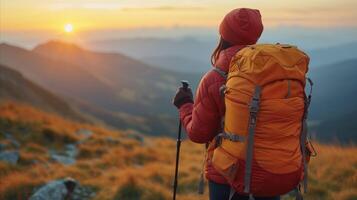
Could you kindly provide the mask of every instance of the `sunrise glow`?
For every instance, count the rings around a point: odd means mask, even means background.
[[[71,24],[66,24],[64,27],[64,31],[67,33],[71,33],[73,30],[73,25]]]

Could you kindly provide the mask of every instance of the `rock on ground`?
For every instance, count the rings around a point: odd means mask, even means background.
[[[74,144],[67,144],[65,147],[65,151],[61,153],[58,153],[58,152],[54,150],[50,150],[50,155],[51,159],[62,164],[66,165],[70,165],[75,164],[76,160],[76,156],[78,155],[78,150],[76,145]]]
[[[38,189],[35,193],[29,200],[65,200],[69,199],[74,200],[89,200],[93,198],[96,194],[94,190],[90,187],[82,186],[75,180],[71,178],[67,178],[63,180],[58,180],[50,182]]]
[[[74,179],[68,178],[64,180],[58,180],[50,182],[43,186],[35,192],[35,194],[30,197],[30,200],[64,200],[70,198],[77,184],[77,183]]]
[[[2,161],[12,164],[17,164],[17,163],[19,159],[19,152],[17,151],[5,151],[0,153],[0,161]]]
[[[51,159],[64,165],[70,165],[75,164],[76,160],[74,158],[67,156],[55,154],[52,154],[51,157]]]

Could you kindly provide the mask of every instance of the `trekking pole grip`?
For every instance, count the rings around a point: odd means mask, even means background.
[[[184,90],[187,90],[189,86],[189,82],[186,80],[181,80],[182,86]]]

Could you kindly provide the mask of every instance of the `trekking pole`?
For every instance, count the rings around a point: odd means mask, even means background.
[[[175,174],[173,188],[173,200],[176,200],[176,196],[178,177],[178,176],[179,158],[181,142],[181,137],[182,123],[179,117],[179,125],[178,130],[177,141],[176,148],[177,146],[176,153],[176,157]],[[183,80],[181,81],[183,89],[186,90],[188,89],[189,83],[188,81]]]

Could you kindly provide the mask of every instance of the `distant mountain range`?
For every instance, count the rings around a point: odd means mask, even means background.
[[[145,57],[141,59],[144,62],[150,64],[150,65],[159,67],[163,69],[169,70],[186,73],[197,73],[202,74],[207,71],[212,67],[208,60],[204,62],[198,59],[194,59],[185,57],[175,56],[153,56],[149,57]]]
[[[125,54],[134,58],[138,58],[153,57],[160,56],[158,57],[167,56],[184,57],[202,61],[204,62],[208,60],[209,56],[216,44],[215,40],[209,41],[202,41],[195,38],[182,38],[178,39],[160,38],[126,38],[128,39],[108,40],[101,40],[86,42],[85,45],[91,49],[108,52],[120,52]]]
[[[89,122],[89,120],[82,114],[67,103],[60,97],[55,95],[22,76],[23,75],[16,71],[2,65],[0,65],[0,101],[14,101],[22,103],[36,107],[45,111],[55,113],[60,115],[63,117],[81,122]]]
[[[202,73],[208,70],[211,66],[210,62],[209,62],[211,54],[216,45],[216,41],[214,39],[208,40],[200,40],[196,38],[166,39],[162,38],[132,38],[130,39],[106,40],[86,42],[85,44],[88,48],[109,52],[119,52],[157,67],[174,71],[189,72],[189,73],[196,72]],[[357,42],[353,42],[325,47],[313,47],[313,45],[308,45],[308,50],[303,46],[299,46],[299,48],[304,49],[309,55],[311,59],[310,64],[311,68],[319,67],[350,59],[356,58],[357,54]],[[288,42],[290,41],[286,38],[279,42]]]
[[[339,62],[343,61],[357,58],[357,42],[354,42],[350,43],[342,44],[338,45],[324,48],[312,50],[307,51],[311,59],[310,64],[311,67],[313,68],[317,67],[321,67]]]
[[[103,120],[108,120],[110,125],[121,128],[134,129],[151,134],[174,134],[176,125],[172,120],[168,120],[172,124],[166,125],[162,125],[162,119],[171,118],[175,118],[176,109],[171,105],[171,98],[179,84],[180,79],[194,80],[192,85],[197,85],[199,75],[179,73],[155,68],[141,62],[122,55],[117,53],[101,53],[89,51],[81,48],[75,45],[56,41],[52,41],[41,45],[30,51],[13,46],[5,44],[0,45],[0,63],[13,68],[19,71],[32,80],[48,89],[69,99],[75,103],[81,103],[86,102],[79,108],[87,108],[82,112],[90,111],[90,113],[101,117],[106,116]],[[133,124],[133,120],[128,119],[146,119],[137,124]],[[90,104],[94,109],[87,109]],[[130,121],[130,123],[125,123],[125,121]],[[126,124],[123,128],[123,123]]]
[[[194,38],[168,39],[160,38],[131,38],[133,39],[106,40],[87,42],[84,45],[91,49],[109,52],[119,52],[157,67],[174,71],[188,72],[189,73],[198,72],[202,73],[206,71],[211,67],[210,61],[210,56],[216,44],[214,40],[210,41],[201,41]]]
[[[142,114],[150,114],[165,113],[167,114],[175,112],[170,103],[171,97],[166,96],[169,93],[174,93],[179,84],[180,79],[196,80],[197,75],[180,73],[154,68],[142,62],[117,53],[104,53],[94,52],[82,49],[76,45],[63,43],[52,41],[38,46],[32,50],[38,54],[55,60],[62,61],[75,65],[84,70],[114,90],[115,99],[121,103],[118,108],[113,109],[123,111],[123,106],[126,107],[124,111]]]

